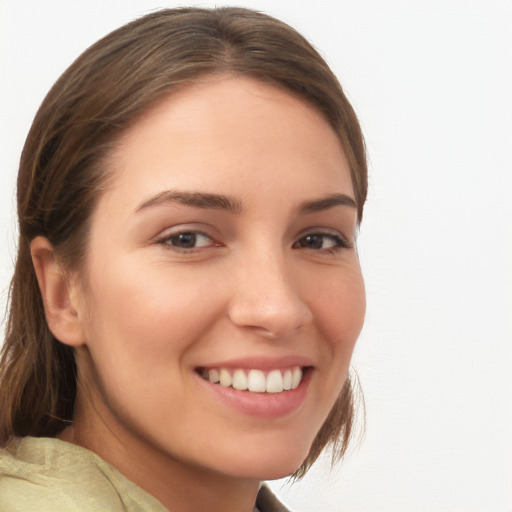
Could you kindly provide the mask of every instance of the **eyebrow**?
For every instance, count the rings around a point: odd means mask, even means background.
[[[299,213],[313,213],[322,211],[338,206],[347,206],[353,208],[357,208],[357,206],[354,199],[348,195],[339,193],[341,194],[332,194],[324,198],[316,200],[308,201],[302,203],[299,207]]]
[[[170,190],[160,193],[141,203],[135,210],[137,212],[153,206],[169,203],[178,203],[202,209],[214,209],[225,210],[232,213],[241,213],[242,209],[242,203],[235,199],[225,195],[199,192],[190,192]]]
[[[172,203],[178,203],[202,209],[213,209],[224,210],[233,213],[241,213],[243,209],[242,202],[232,197],[221,194],[168,190],[157,194],[139,204],[135,210],[137,212],[158,205]],[[297,209],[299,213],[313,213],[323,211],[338,206],[347,206],[352,208],[356,208],[356,204],[353,198],[345,194],[331,194],[326,197],[301,203]]]

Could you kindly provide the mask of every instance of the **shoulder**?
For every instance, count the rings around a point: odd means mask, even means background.
[[[72,510],[76,512],[89,512],[93,510],[109,510],[109,512],[163,512],[167,510],[161,503],[127,479],[114,468],[90,451],[75,445],[56,439],[27,437],[12,440],[5,448],[0,448],[0,512],[53,512],[61,510]],[[258,512],[291,512],[275,496],[267,485],[263,484],[258,493],[256,505]]]
[[[13,440],[4,448],[0,450],[0,512],[26,512],[30,511],[47,512],[61,510],[72,510],[76,512],[104,509],[114,512],[162,512],[166,510],[159,502],[127,479],[111,466],[88,450],[56,439],[27,437]]]
[[[256,510],[259,512],[292,512],[282,504],[272,492],[266,484],[262,484],[259,490],[256,503]]]

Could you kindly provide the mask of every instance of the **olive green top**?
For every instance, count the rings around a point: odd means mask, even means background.
[[[26,437],[14,439],[4,449],[0,449],[0,512],[164,512],[168,511],[159,501],[122,475],[119,471],[92,452],[82,447],[53,438],[42,438]],[[286,508],[280,504],[267,487],[263,485],[258,494],[256,512],[287,512]]]

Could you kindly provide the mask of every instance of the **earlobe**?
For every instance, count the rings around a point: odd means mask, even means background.
[[[62,267],[57,258],[52,244],[44,237],[38,236],[30,244],[32,260],[43,301],[47,323],[50,330],[57,339],[65,344],[76,347],[84,344],[84,337],[81,316],[77,310],[73,300],[76,295],[76,284]]]

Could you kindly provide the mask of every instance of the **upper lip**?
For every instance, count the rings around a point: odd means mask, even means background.
[[[268,371],[276,369],[283,369],[297,366],[304,367],[314,366],[311,358],[302,356],[291,355],[274,358],[266,356],[256,356],[252,356],[225,360],[221,361],[209,362],[200,366],[200,368],[209,369],[207,368],[246,369],[258,369],[264,371]]]

